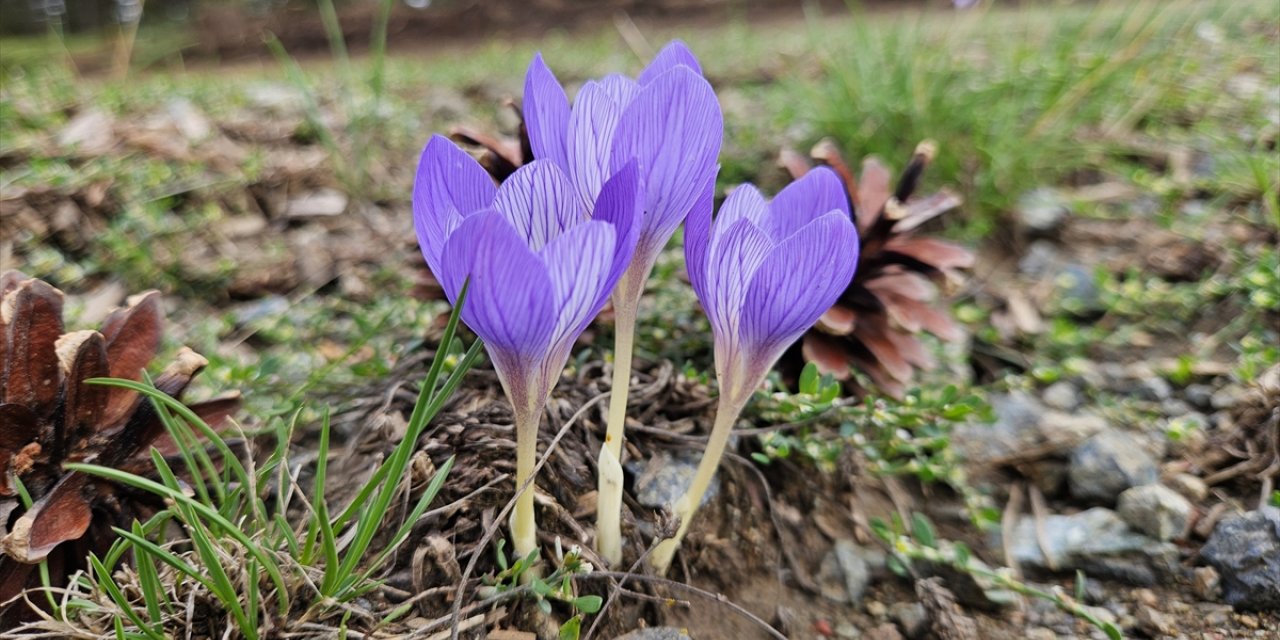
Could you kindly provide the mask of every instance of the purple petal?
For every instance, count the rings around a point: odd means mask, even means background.
[[[613,261],[600,302],[601,306],[611,293],[614,287],[631,262],[640,233],[642,212],[636,164],[633,160],[604,184],[595,203],[592,219],[606,222],[614,226],[615,234],[615,243]]]
[[[818,218],[776,246],[755,272],[747,288],[740,328],[744,354],[753,360],[749,366],[754,370],[766,371],[788,346],[816,321],[848,286],[857,264],[857,234],[850,219],[840,212],[831,212]]]
[[[435,134],[428,142],[422,153],[414,185],[413,198],[414,224],[421,249],[431,271],[441,277],[441,254],[448,237],[467,215],[490,206],[497,190],[492,180],[480,165],[470,156],[444,137]]]
[[[640,244],[642,252],[655,251],[663,245],[702,195],[708,176],[716,171],[715,165],[723,134],[723,120],[714,92],[706,81],[688,68],[678,67],[661,76],[645,87],[623,114],[618,124],[610,160],[611,169],[615,172],[632,158],[638,159],[641,181],[645,189],[644,205],[646,213]]]
[[[698,75],[702,75],[702,70],[697,59],[684,43],[678,39],[669,43],[658,53],[650,64],[641,74],[638,79],[641,85],[646,85],[653,81],[659,76],[669,70],[682,65],[687,67]]]
[[[765,198],[752,183],[744,183],[733,188],[726,197],[714,222],[713,233],[717,235],[721,235],[739,221],[744,219],[749,220],[762,230],[765,226],[769,210],[769,205]]]
[[[543,260],[529,248],[500,212],[488,210],[470,215],[454,232],[444,247],[443,258],[446,266],[441,282],[450,300],[455,301],[467,276],[471,279],[461,318],[486,344],[495,362],[502,361],[510,374],[512,368],[529,367],[520,363],[540,363],[545,358],[556,322],[553,298],[548,293],[554,287]]]
[[[548,160],[536,160],[516,170],[499,188],[492,206],[503,214],[511,225],[533,251],[537,251],[568,228],[587,219],[587,209],[582,205],[566,175],[555,163]]]
[[[632,102],[639,93],[641,88],[640,84],[624,75],[618,74],[608,74],[599,81],[606,93],[619,105],[624,108]]]
[[[534,158],[551,160],[568,172],[566,137],[570,116],[570,107],[566,93],[554,74],[546,65],[540,53],[536,53],[526,73],[523,103],[523,114]]]
[[[744,219],[735,223],[713,243],[706,273],[708,298],[702,300],[704,308],[715,330],[717,342],[730,346],[738,341],[740,318],[743,312],[743,302],[751,279],[757,269],[771,252],[774,246],[769,237],[749,220]]]
[[[817,218],[832,211],[838,211],[851,218],[847,193],[844,185],[835,172],[827,167],[816,167],[778,193],[769,206],[769,213],[762,226],[776,242],[780,242]]]
[[[707,299],[706,279],[707,263],[707,256],[710,248],[713,204],[715,191],[715,175],[713,174],[703,190],[703,194],[695,204],[686,220],[684,239],[687,270],[691,284],[700,300]]]
[[[574,184],[584,202],[590,204],[594,202],[606,177],[617,171],[609,171],[609,153],[623,108],[602,84],[594,81],[587,81],[578,93],[568,126],[568,155]]]
[[[558,318],[550,341],[553,354],[562,351],[567,356],[568,349],[599,311],[608,297],[605,288],[613,263],[616,236],[614,227],[606,221],[593,220],[574,227],[547,245],[541,254],[552,284],[549,297],[544,290],[540,295],[555,299]],[[564,362],[553,362],[559,358],[552,358],[548,365],[552,369],[563,366]]]

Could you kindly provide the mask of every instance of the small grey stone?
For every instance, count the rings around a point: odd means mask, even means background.
[[[305,103],[305,97],[299,90],[279,83],[262,82],[250,85],[244,89],[244,96],[251,105],[258,108],[281,113],[301,111]]]
[[[902,640],[903,637],[894,624],[890,623],[886,623],[873,628],[864,635],[865,640]]]
[[[890,614],[906,637],[913,640],[923,637],[928,630],[928,616],[922,604],[917,602],[900,602],[890,606]]]
[[[1079,392],[1072,383],[1065,381],[1059,381],[1046,388],[1042,393],[1042,398],[1045,404],[1055,409],[1068,412],[1072,411],[1080,405]]]
[[[870,583],[874,567],[873,561],[883,565],[883,554],[877,550],[864,548],[850,540],[841,539],[836,541],[834,548],[824,557],[816,577],[822,595],[828,599],[840,603],[851,603],[855,606],[860,606],[867,587]],[[879,558],[868,559],[870,553],[880,554]]]
[[[1192,412],[1192,407],[1186,402],[1182,400],[1174,398],[1165,398],[1160,403],[1160,410],[1163,415],[1167,417],[1176,417],[1185,415]]]
[[[1176,491],[1158,484],[1151,484],[1128,489],[1121,494],[1118,501],[1118,513],[1131,527],[1161,541],[1166,541],[1181,537],[1188,528],[1192,510],[1191,503]]]
[[[1113,503],[1120,493],[1131,487],[1155,483],[1158,478],[1158,470],[1155,462],[1137,438],[1124,432],[1112,430],[1096,434],[1073,450],[1069,472],[1069,478],[1072,494],[1079,498],[1107,503]]]
[[[1019,199],[1017,207],[1018,218],[1024,227],[1033,234],[1045,234],[1053,231],[1058,228],[1071,213],[1070,204],[1062,193],[1054,189],[1041,187],[1022,195]]]
[[[1215,389],[1209,385],[1198,383],[1194,383],[1187,386],[1184,390],[1183,394],[1187,401],[1197,408],[1202,410],[1211,408],[1211,399]]]
[[[1206,499],[1209,491],[1208,485],[1199,477],[1186,473],[1182,473],[1172,476],[1166,480],[1167,485],[1188,499],[1195,502],[1200,502]]]
[[[645,506],[656,508],[670,507],[684,494],[694,478],[700,459],[697,455],[684,452],[673,454],[664,451],[650,459],[628,462],[627,467],[635,476],[635,496],[638,502]],[[718,492],[719,482],[717,474],[712,480],[699,506],[705,506]]]
[[[308,192],[289,200],[286,210],[286,215],[291,218],[304,218],[334,216],[342,214],[346,210],[349,200],[348,195],[333,189],[320,189],[315,191]]]
[[[1205,560],[1216,569],[1221,577],[1223,600],[1238,610],[1280,610],[1280,508],[1264,507],[1256,511],[1230,516],[1219,522],[1201,552]]]
[[[1073,314],[1084,316],[1103,310],[1099,289],[1095,281],[1093,273],[1087,268],[1078,264],[1070,264],[1063,267],[1059,273],[1055,275],[1054,280],[1062,307]]]
[[[1197,596],[1205,600],[1215,601],[1219,598],[1221,581],[1220,577],[1216,570],[1211,566],[1206,566],[1202,567],[1197,567],[1192,571],[1193,579],[1192,583],[1193,589]]]
[[[691,636],[680,629],[672,627],[649,627],[651,628],[638,629],[615,638],[615,640],[691,640]]]
[[[176,129],[190,142],[199,142],[207,138],[212,134],[213,128],[208,119],[197,107],[186,98],[177,97],[167,101],[166,110]]]
[[[1135,389],[1135,393],[1139,398],[1150,401],[1161,401],[1172,397],[1172,387],[1168,381],[1161,377],[1157,376],[1153,376],[1142,379],[1140,383]]]
[[[81,112],[71,119],[56,136],[58,145],[88,156],[101,155],[110,149],[115,143],[112,118],[106,112],[96,108],[92,108]]]
[[[1025,255],[1019,262],[1019,269],[1023,274],[1033,278],[1041,278],[1056,272],[1061,259],[1058,249],[1050,242],[1043,240],[1037,240],[1030,245]]]
[[[1233,385],[1229,385],[1215,391],[1211,397],[1210,402],[1210,406],[1216,410],[1223,410],[1230,409],[1236,406],[1244,394],[1243,388]]]
[[[1029,570],[1065,572],[1080,569],[1092,578],[1109,578],[1140,586],[1149,586],[1177,574],[1179,552],[1174,544],[1157,541],[1131,530],[1115,512],[1104,508],[1093,508],[1073,515],[1049,515],[1040,522],[1044,533],[1044,547],[1042,551],[1036,520],[1028,518],[1019,521],[1008,546],[1018,564]],[[1004,545],[999,532],[995,532],[993,547],[998,548]]]

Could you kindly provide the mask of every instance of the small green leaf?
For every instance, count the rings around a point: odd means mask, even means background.
[[[968,566],[972,556],[970,549],[963,542],[955,542],[953,546],[955,559],[957,564],[962,567],[966,567]]]
[[[932,523],[922,514],[917,512],[912,514],[912,535],[918,543],[931,548],[936,548],[937,544],[936,533]]]
[[[603,599],[597,595],[588,595],[575,598],[572,602],[573,606],[584,613],[591,614],[597,613],[603,607]]]
[[[761,452],[752,452],[751,455],[752,459],[758,463],[764,465],[770,464],[771,460],[769,456]]]
[[[576,615],[568,620],[559,627],[559,640],[578,640],[580,634],[582,617]]]
[[[803,369],[799,379],[799,389],[801,393],[812,395],[817,395],[818,391],[818,383],[820,376],[816,363],[808,362]]]
[[[545,615],[550,615],[552,608],[551,604],[548,600],[544,599],[540,599],[537,601],[537,605],[540,611]]]
[[[893,555],[887,556],[886,565],[896,576],[905,577],[908,575],[908,569],[901,559]]]

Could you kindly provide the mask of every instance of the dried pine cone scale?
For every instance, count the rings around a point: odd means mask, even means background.
[[[845,182],[860,235],[859,265],[853,280],[837,302],[802,339],[785,354],[779,366],[786,377],[794,379],[806,362],[814,362],[823,371],[845,381],[851,392],[863,393],[851,376],[853,368],[864,372],[881,392],[900,397],[918,369],[930,369],[937,364],[916,335],[925,330],[945,340],[959,340],[965,334],[944,309],[936,308],[937,285],[960,280],[962,271],[971,267],[975,258],[968,249],[937,239],[915,234],[923,223],[959,206],[961,198],[946,191],[915,199],[911,199],[935,151],[931,143],[920,144],[895,184],[888,168],[872,157],[864,160],[860,176],[856,176],[830,140],[823,140],[811,152],[812,161],[832,167]],[[797,179],[809,170],[810,161],[791,151],[783,151],[778,162]]]
[[[112,526],[128,527],[134,519],[143,519],[163,506],[156,497],[91,476],[62,469],[65,462],[87,462],[145,475],[153,472],[149,451],[154,446],[167,455],[175,452],[153,403],[130,389],[86,383],[91,378],[112,377],[137,380],[160,348],[163,317],[157,292],[132,297],[127,307],[115,311],[105,319],[101,330],[64,333],[61,292],[46,283],[10,271],[0,277],[0,374],[0,425],[0,518],[0,604],[34,584],[33,563],[48,561],[55,585],[84,564],[88,551],[103,553],[115,540]],[[157,389],[177,398],[208,361],[188,349],[182,349],[169,367],[154,380]],[[191,405],[191,409],[213,427],[221,423],[239,407],[238,394]],[[34,501],[24,513],[19,499],[18,480]],[[0,622],[27,614],[0,605]]]

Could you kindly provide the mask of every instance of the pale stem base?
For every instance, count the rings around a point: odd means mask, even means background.
[[[714,425],[706,448],[692,483],[683,496],[672,507],[681,522],[675,537],[661,541],[649,557],[649,564],[657,576],[665,575],[685,535],[718,467],[735,423],[746,402],[735,400],[728,395],[722,395],[719,402]]]
[[[596,551],[612,566],[618,566],[622,561],[622,543],[620,527],[620,515],[623,493],[623,472],[620,462],[625,435],[625,423],[631,373],[634,338],[638,302],[628,289],[621,286],[615,297],[615,338],[614,363],[607,429],[598,464],[598,489],[597,494]],[[622,285],[629,281],[624,277]]]
[[[528,487],[517,496],[515,507],[510,520],[514,550],[518,558],[524,558],[538,548],[535,510],[534,509],[535,483],[530,483]],[[515,482],[517,490],[531,477],[536,463],[538,422],[541,411],[531,411],[522,417],[518,411],[516,417],[517,443],[517,458]],[[536,574],[532,569],[524,575],[526,581],[535,578]]]

